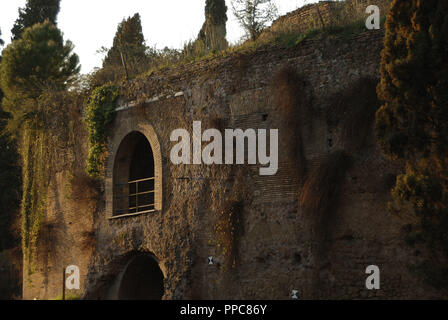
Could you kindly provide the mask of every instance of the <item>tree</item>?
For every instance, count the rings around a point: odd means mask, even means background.
[[[11,229],[11,225],[19,207],[21,174],[18,155],[15,142],[9,135],[4,132],[8,119],[8,115],[4,112],[0,106],[0,251],[14,246],[17,239],[16,235],[12,234]],[[0,93],[0,105],[1,101],[1,91]]]
[[[19,204],[20,174],[20,170],[17,152],[15,143],[4,131],[8,118],[7,113],[3,111],[1,105],[3,97],[3,93],[0,87],[0,251],[14,246],[16,238],[11,232],[11,224]],[[0,45],[4,45],[2,39],[0,39]],[[0,54],[0,65],[2,58]]]
[[[72,52],[73,46],[70,41],[64,42],[61,31],[50,21],[46,21],[25,29],[21,38],[12,42],[3,52],[2,62],[0,66],[0,84],[5,96],[2,103],[2,107],[11,114],[8,120],[8,130],[18,141],[21,158],[22,169],[22,194],[21,209],[22,231],[22,251],[30,274],[33,270],[33,262],[37,253],[36,249],[41,227],[45,217],[47,193],[51,178],[55,173],[51,171],[54,166],[53,160],[59,155],[59,130],[64,130],[68,109],[64,99],[67,95],[67,88],[75,79],[80,69],[78,56]]]
[[[1,28],[0,31],[0,46],[3,46],[4,44],[4,42],[1,38]]]
[[[276,6],[272,0],[232,0],[232,10],[235,16],[239,22],[246,32],[248,38],[254,41],[256,40],[268,23],[272,21],[277,15],[278,10]]]
[[[448,2],[435,0],[394,0],[386,21],[385,46],[382,53],[381,70],[381,81],[378,87],[378,96],[385,103],[376,114],[376,133],[381,148],[390,159],[400,159],[406,161],[406,172],[398,177],[393,193],[395,199],[410,202],[420,218],[422,237],[432,248],[442,248],[443,258],[430,258],[447,271],[448,245],[448,89],[448,20]],[[440,259],[445,259],[445,264],[440,263]],[[448,285],[447,278],[444,284]]]
[[[228,45],[226,38],[227,9],[227,7],[224,0],[206,0],[205,11],[205,21],[198,35],[198,39],[204,43],[205,47],[209,50],[221,50],[225,49]]]
[[[1,85],[0,87],[0,106],[1,108],[1,103],[3,96],[3,91],[1,89]],[[3,46],[4,45],[4,41],[1,38],[1,28],[0,31],[0,46]],[[0,66],[1,64],[2,57],[1,55],[1,51],[0,53]],[[1,109],[0,111],[1,113]]]
[[[35,100],[48,88],[59,90],[63,90],[74,81],[80,69],[78,56],[72,52],[73,46],[70,41],[64,42],[61,31],[49,21],[48,21],[43,23],[34,25],[34,26],[25,30],[21,39],[12,42],[3,52],[2,62],[0,66],[0,84],[5,96],[3,102],[4,109],[9,112],[14,117],[25,112],[26,104],[21,103],[27,99]]]
[[[38,23],[42,23],[47,20],[56,25],[57,16],[60,10],[60,0],[27,0],[25,8],[19,8],[19,17],[16,21],[11,31],[12,33],[12,40],[19,40],[23,33],[25,29],[34,25]]]
[[[138,73],[139,67],[145,59],[147,47],[145,43],[140,16],[137,12],[133,17],[129,17],[121,22],[118,26],[116,34],[114,38],[113,45],[108,51],[107,55],[103,62],[103,68],[111,66],[122,66],[128,71],[133,74]]]

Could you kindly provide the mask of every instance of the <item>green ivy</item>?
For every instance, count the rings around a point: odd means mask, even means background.
[[[96,88],[92,93],[89,99],[86,112],[85,121],[88,129],[89,137],[89,151],[86,170],[89,175],[94,178],[100,178],[104,171],[104,163],[106,155],[108,134],[110,125],[114,120],[116,115],[116,102],[119,95],[119,88],[115,85],[108,84],[101,87]]]
[[[22,220],[22,247],[24,258],[26,262],[28,275],[32,274],[36,271],[37,245],[40,231],[45,219],[46,213],[48,192],[47,191],[49,185],[50,173],[49,163],[51,162],[51,156],[55,154],[50,149],[52,145],[49,140],[48,133],[44,130],[38,130],[27,127],[24,131],[24,135],[22,144],[23,148],[22,156],[23,164],[23,190],[21,210]]]

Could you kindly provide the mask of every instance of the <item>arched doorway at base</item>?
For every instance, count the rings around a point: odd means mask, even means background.
[[[118,299],[123,300],[161,300],[164,294],[164,276],[158,264],[154,258],[147,254],[143,254],[135,257],[129,262],[124,271],[123,277],[122,277],[118,292]]]
[[[143,253],[138,253],[136,254],[132,254],[110,285],[105,296],[105,300],[161,300],[164,294],[164,276],[155,257],[151,254]]]

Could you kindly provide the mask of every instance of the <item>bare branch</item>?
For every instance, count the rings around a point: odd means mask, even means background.
[[[246,36],[252,40],[256,40],[268,23],[275,19],[279,13],[273,0],[232,0],[231,4],[233,13],[239,22],[239,24],[246,30]]]

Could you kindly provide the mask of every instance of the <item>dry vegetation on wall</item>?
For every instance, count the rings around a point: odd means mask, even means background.
[[[373,78],[362,78],[349,87],[335,94],[330,99],[331,103],[326,113],[327,123],[330,128],[335,128],[339,126],[341,130],[341,140],[344,142],[346,150],[353,152],[366,147],[367,139],[373,132],[373,127],[375,118],[375,114],[380,105],[376,92],[377,80]]]
[[[76,167],[77,154],[76,145],[81,122],[79,108],[79,104],[83,99],[83,95],[75,92],[46,91],[37,102],[40,111],[39,116],[29,119],[21,137],[20,150],[22,156],[23,170],[23,192],[21,208],[22,224],[22,248],[28,274],[34,273],[37,254],[38,239],[46,232],[42,229],[46,224],[46,215],[48,190],[55,174],[65,166],[72,168]],[[11,121],[9,125],[15,125]]]
[[[296,161],[298,165],[300,177],[304,177],[306,173],[306,161],[303,148],[303,128],[305,124],[310,124],[313,113],[312,104],[312,95],[309,91],[309,87],[302,77],[297,74],[292,68],[285,66],[273,76],[272,85],[274,92],[274,100],[280,116],[282,120],[282,127],[280,140],[282,144],[281,148],[290,151],[291,160]]]
[[[338,150],[328,155],[324,161],[317,167],[309,173],[301,192],[299,201],[300,205],[311,213],[320,214],[327,214],[331,209],[336,210],[337,206],[338,198],[341,187],[347,172],[350,168],[352,164],[352,159],[344,150]]]
[[[224,256],[228,269],[232,269],[236,267],[238,261],[239,241],[244,231],[243,221],[244,203],[240,200],[226,200],[218,214],[217,221],[215,225],[215,229],[217,236],[217,246],[223,256]]]

